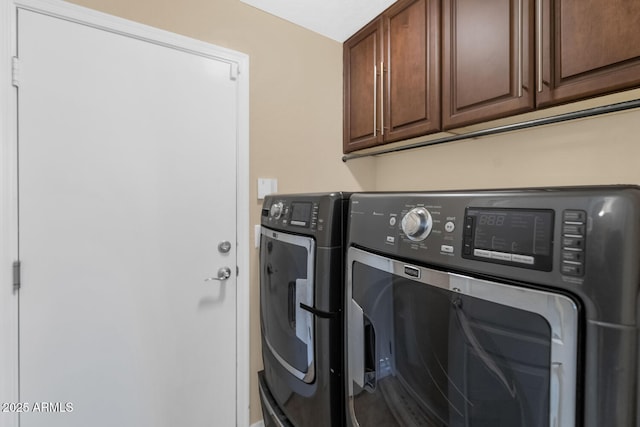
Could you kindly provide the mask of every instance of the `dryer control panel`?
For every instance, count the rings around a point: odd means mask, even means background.
[[[344,246],[346,216],[350,193],[340,192],[327,193],[273,194],[265,197],[261,213],[261,225],[270,229],[295,234],[314,237],[318,246]]]
[[[264,222],[268,225],[284,227],[288,226],[299,227],[303,229],[315,230],[318,225],[319,204],[318,201],[301,200],[297,201],[284,198],[273,202],[269,208],[263,209],[263,214]]]

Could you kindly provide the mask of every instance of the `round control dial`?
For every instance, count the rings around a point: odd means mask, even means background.
[[[418,207],[410,210],[403,218],[401,224],[402,231],[405,233],[408,238],[414,241],[422,241],[428,236],[432,228],[432,217],[428,210],[422,207]]]
[[[270,216],[279,219],[282,214],[283,210],[283,203],[281,202],[276,202],[271,206],[270,211]]]

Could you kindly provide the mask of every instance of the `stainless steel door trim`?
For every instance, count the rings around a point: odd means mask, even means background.
[[[409,264],[352,247],[347,250],[347,299],[350,308],[347,313],[347,325],[349,337],[358,333],[357,316],[353,311],[352,302],[359,307],[353,299],[353,263],[357,262],[406,279],[491,302],[538,314],[547,320],[551,328],[552,340],[551,345],[550,426],[566,426],[575,425],[576,415],[576,396],[578,340],[578,307],[569,297],[563,295],[474,278],[462,275],[434,270],[414,264]],[[350,339],[348,345],[348,374],[349,412],[354,423],[358,426],[353,403],[354,396],[353,381],[359,377],[360,362],[351,362],[353,344],[359,341]],[[410,267],[411,274],[405,274],[405,267]],[[418,278],[414,276],[416,268],[420,273]]]
[[[266,236],[272,239],[288,243],[306,248],[311,256],[315,255],[315,240],[311,237],[292,234],[285,232],[273,230],[267,227],[261,226],[261,235]],[[310,263],[313,264],[313,261]]]
[[[347,334],[348,342],[348,368],[349,376],[359,387],[364,388],[364,374],[365,370],[364,361],[364,334],[363,309],[353,299],[349,297],[348,315],[349,325]]]
[[[290,365],[284,358],[280,356],[276,349],[271,344],[267,337],[265,337],[265,342],[269,350],[277,361],[290,373],[295,377],[300,380],[306,383],[311,383],[314,381],[315,377],[314,360],[311,360],[307,368],[307,373],[303,372]]]
[[[261,235],[274,240],[290,244],[304,248],[307,252],[307,277],[296,280],[297,285],[302,284],[306,289],[296,289],[296,300],[303,298],[308,306],[313,306],[314,302],[315,279],[315,250],[316,244],[314,239],[308,236],[301,236],[274,230],[261,226]],[[312,383],[315,379],[315,344],[313,315],[296,304],[296,315],[305,316],[306,330],[306,334],[295,334],[307,345],[307,371],[303,372],[297,369],[287,362],[278,352],[269,340],[268,334],[265,334],[264,339],[268,348],[279,363],[290,373],[295,377],[306,383]]]
[[[259,392],[262,398],[262,404],[278,427],[286,427],[280,420],[275,410],[272,406],[267,396],[262,384],[259,383]]]

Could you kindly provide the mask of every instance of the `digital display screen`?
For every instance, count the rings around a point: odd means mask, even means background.
[[[511,263],[524,267],[547,270],[551,268],[553,241],[553,226],[554,214],[553,210],[498,209],[482,208],[468,208],[465,223],[465,246],[469,248],[467,255],[472,258],[487,260],[500,263]]]
[[[293,225],[308,227],[310,222],[312,210],[312,203],[308,202],[294,202],[291,206],[291,213],[290,224]]]
[[[532,255],[549,255],[551,251],[552,223],[553,211],[477,211],[474,241],[474,247],[491,250],[513,253]]]

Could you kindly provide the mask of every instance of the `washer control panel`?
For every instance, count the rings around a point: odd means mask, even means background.
[[[640,211],[640,192],[638,187],[615,187],[418,193],[359,193],[351,195],[349,213],[349,234],[347,238],[351,245],[414,262],[439,265],[464,271],[469,269],[482,274],[499,275],[520,280],[530,280],[537,277],[540,282],[552,280],[561,284],[580,285],[589,280],[602,282],[608,280],[605,273],[612,264],[621,263],[631,251],[615,245],[633,245],[629,239],[615,240],[614,236],[623,235],[636,227],[633,212],[637,201]],[[640,218],[637,226],[640,231]]]
[[[356,218],[355,227],[359,229],[360,220],[372,225],[368,228],[367,238],[373,239],[377,242],[383,242],[386,250],[390,250],[395,253],[405,251],[416,257],[421,257],[428,253],[437,253],[443,256],[450,257],[460,254],[462,243],[456,236],[462,228],[464,217],[464,209],[461,213],[454,208],[443,203],[431,203],[419,200],[405,200],[391,207],[369,206],[361,205],[356,196],[351,202],[352,218]],[[359,207],[365,208],[360,212]]]
[[[406,268],[402,277],[409,277],[414,270],[422,266],[447,272],[458,280],[464,280],[464,276],[474,275],[480,279],[506,281],[556,292],[561,290],[584,301],[585,316],[607,324],[635,325],[637,321],[637,297],[640,287],[640,186],[619,185],[615,186],[431,192],[359,193],[351,195],[348,219],[347,254],[352,248],[401,262]]]

